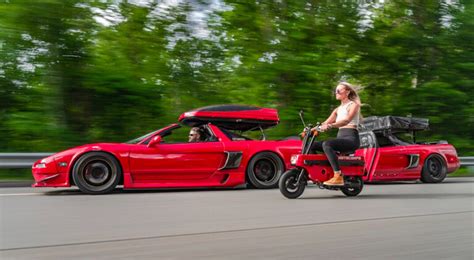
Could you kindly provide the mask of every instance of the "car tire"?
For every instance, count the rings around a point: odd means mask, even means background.
[[[83,155],[77,160],[73,167],[72,176],[74,182],[81,191],[88,194],[103,194],[108,193],[115,189],[115,188],[122,178],[122,171],[119,163],[115,157],[107,153],[101,152],[91,152]]]
[[[425,183],[437,183],[441,182],[446,178],[447,174],[447,167],[443,157],[437,154],[432,154],[425,159],[421,174],[420,180]]]
[[[278,155],[272,152],[261,152],[252,157],[247,167],[247,177],[250,185],[255,188],[264,189],[274,188],[278,186],[278,182],[284,170],[284,166],[283,162]]]

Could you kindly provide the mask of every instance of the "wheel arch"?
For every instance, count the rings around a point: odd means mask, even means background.
[[[286,170],[286,164],[283,155],[281,154],[277,151],[264,149],[265,150],[258,150],[253,152],[248,158],[246,162],[245,169],[245,181],[248,182],[248,168],[249,164],[253,158],[259,154],[264,153],[266,152],[275,154],[280,159],[283,164],[283,172],[287,171]]]
[[[123,185],[124,179],[124,170],[122,164],[118,158],[114,153],[108,151],[102,150],[88,150],[76,155],[73,159],[71,164],[70,165],[68,174],[70,185],[77,185],[74,183],[74,179],[72,176],[74,168],[75,165],[80,158],[87,154],[96,152],[101,153],[109,154],[111,156],[116,160],[120,169],[122,173],[118,185]]]
[[[443,155],[439,153],[433,152],[434,153],[430,153],[424,158],[420,174],[420,181],[424,183],[439,183],[443,181],[446,177],[448,172],[448,164],[446,159]],[[434,177],[432,174],[433,172],[430,168],[427,164],[426,164],[429,158],[434,158],[434,160],[438,160],[441,165],[440,164],[441,169],[438,170]]]
[[[422,168],[421,166],[421,170],[422,172],[425,163],[427,159],[433,156],[437,156],[437,157],[441,158],[445,166],[447,167],[448,164],[446,159],[444,155],[438,152],[429,152],[431,153],[427,153],[423,160],[423,162],[421,164]]]

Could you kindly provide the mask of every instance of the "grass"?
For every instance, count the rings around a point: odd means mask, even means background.
[[[474,167],[472,166],[468,167],[462,167],[453,173],[452,173],[447,176],[452,177],[474,177]]]
[[[0,169],[0,181],[34,181],[30,167],[29,169]]]

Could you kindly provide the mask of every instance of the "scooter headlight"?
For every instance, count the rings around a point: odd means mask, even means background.
[[[298,156],[296,155],[292,155],[290,160],[290,164],[292,165],[296,165],[297,160]]]

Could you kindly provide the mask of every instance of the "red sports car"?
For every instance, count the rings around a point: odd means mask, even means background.
[[[411,180],[415,180],[419,179],[423,182],[428,183],[435,183],[443,181],[447,174],[455,171],[461,166],[455,148],[446,141],[428,142],[417,142],[415,136],[415,132],[428,129],[428,119],[405,117],[390,116],[376,117],[375,116],[364,119],[361,125],[362,130],[359,134],[361,145],[360,149],[356,150],[355,155],[364,157],[365,163],[365,172],[364,181],[369,182]]]
[[[195,187],[235,187],[248,183],[257,188],[272,188],[277,186],[280,175],[290,166],[290,156],[300,152],[301,142],[298,138],[278,141],[265,141],[264,129],[275,126],[280,122],[276,109],[272,109],[238,105],[219,105],[200,108],[183,114],[179,118],[180,124],[173,124],[126,143],[100,143],[83,145],[53,155],[33,163],[32,171],[35,181],[32,187],[68,187],[75,184],[83,192],[91,194],[100,194],[109,192],[122,183],[124,189]],[[198,127],[202,139],[197,142],[187,142],[189,127]],[[242,132],[260,130],[262,134],[262,140],[254,140],[242,135]]]

